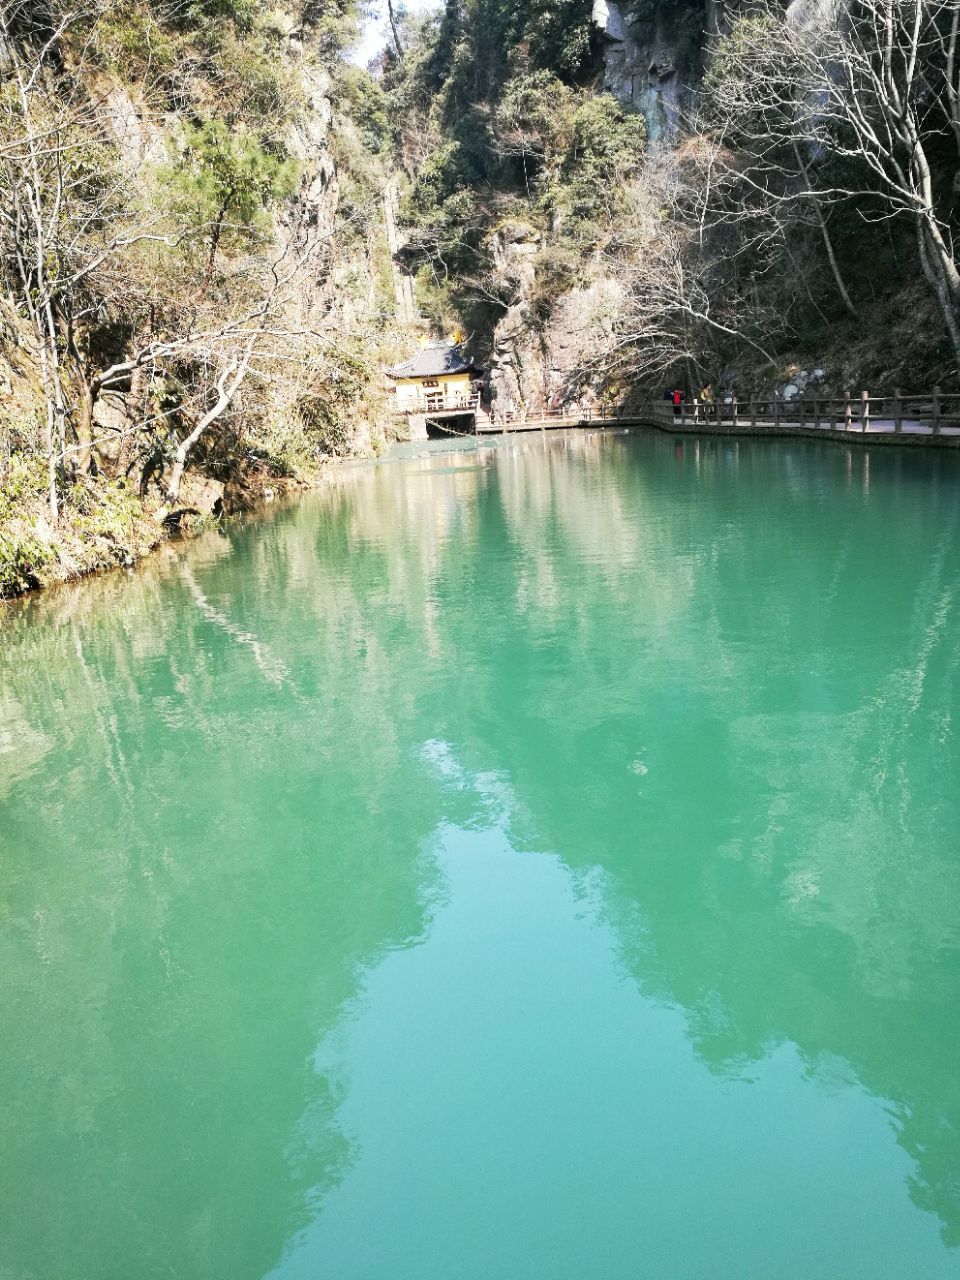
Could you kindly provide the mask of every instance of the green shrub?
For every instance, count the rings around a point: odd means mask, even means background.
[[[136,520],[143,512],[138,496],[122,481],[95,484],[81,479],[69,487],[65,492],[63,518],[69,521],[74,529],[85,539],[103,539],[123,548],[132,535]]]
[[[185,25],[198,26],[205,24],[213,24],[225,21],[229,22],[242,31],[248,31],[252,28],[257,9],[256,0],[191,0],[183,12]]]
[[[37,454],[28,455],[15,453],[11,456],[9,464],[0,484],[0,524],[44,498],[48,482],[46,461]]]
[[[314,456],[343,456],[349,452],[349,434],[345,416],[326,395],[310,393],[299,396],[296,405],[296,413],[307,434]]]
[[[174,163],[165,175],[171,200],[181,213],[199,225],[219,226],[225,222],[250,227],[257,226],[265,211],[277,202],[294,194],[299,180],[299,168],[295,162],[277,155],[245,128],[231,129],[220,119],[211,119],[201,123],[184,125],[174,146]]]
[[[14,530],[0,525],[0,598],[8,598],[41,585],[43,569],[55,558],[52,548],[33,531]]]
[[[169,70],[176,61],[176,43],[160,24],[147,7],[133,0],[120,1],[106,8],[92,32],[92,46],[100,61],[114,70],[128,75],[135,70],[141,72],[149,65],[154,75]]]
[[[581,269],[581,264],[577,255],[561,243],[540,251],[534,260],[535,282],[529,298],[529,304],[533,315],[542,325],[548,321],[555,305],[560,298],[577,284]]]
[[[610,95],[601,94],[586,98],[575,112],[571,140],[561,171],[564,188],[559,200],[567,205],[575,218],[587,219],[614,214],[621,200],[624,182],[638,172],[642,163],[646,141],[646,130],[642,116],[627,113]]]
[[[588,70],[591,62],[591,33],[592,5],[585,0],[531,0],[524,34],[528,43],[530,57],[537,66],[555,69],[568,80],[576,81]]]
[[[355,122],[363,143],[372,154],[378,155],[386,153],[394,136],[395,126],[391,120],[389,100],[381,85],[366,71],[348,64],[341,64],[336,71],[335,90],[338,106]]]

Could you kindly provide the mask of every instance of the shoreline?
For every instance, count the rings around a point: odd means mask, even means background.
[[[515,438],[543,438],[565,431],[575,434],[586,432],[630,434],[649,430],[688,438],[776,440],[798,439],[841,444],[895,446],[952,453],[960,452],[960,435],[847,431],[791,425],[775,427],[771,425],[670,423],[640,416],[615,419],[548,422],[543,425],[528,424],[505,431],[488,431],[465,437],[433,437],[422,454],[471,451]],[[390,464],[392,451],[408,442],[397,441],[383,454],[376,456],[359,455],[331,460],[308,478],[275,477],[275,483],[258,489],[256,500],[241,505],[228,514],[171,527],[161,522],[156,527],[156,536],[140,549],[127,549],[125,558],[57,576],[27,589],[0,596],[0,624],[12,609],[90,579],[101,579],[120,571],[131,573],[170,546],[192,543],[208,532],[229,528],[234,522],[251,517],[260,518],[326,486],[355,469]],[[411,456],[421,456],[419,447]]]
[[[322,489],[330,480],[325,467],[309,478],[276,477],[274,484],[262,486],[254,500],[242,503],[228,513],[214,516],[197,511],[195,520],[172,524],[156,519],[156,513],[143,511],[137,523],[151,530],[142,539],[132,538],[134,545],[118,548],[119,558],[75,570],[52,575],[46,580],[22,590],[0,595],[0,626],[12,609],[89,580],[99,580],[121,572],[130,573],[148,563],[165,549],[182,543],[190,544],[210,532],[227,528],[235,522],[280,506],[304,494]]]

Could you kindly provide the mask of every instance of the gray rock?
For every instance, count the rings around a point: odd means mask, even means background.
[[[604,64],[604,87],[624,105],[643,113],[651,141],[668,140],[676,136],[682,114],[693,102],[700,75],[702,53],[707,37],[702,5],[692,0],[642,0],[628,9],[622,8],[618,0],[594,0],[593,19],[602,39],[602,53]]]

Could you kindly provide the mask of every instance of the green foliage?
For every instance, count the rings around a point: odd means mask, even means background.
[[[322,394],[308,393],[299,397],[296,403],[296,413],[309,439],[314,456],[342,456],[348,452],[349,435],[346,422],[339,410],[335,401]]]
[[[558,298],[578,284],[581,266],[578,254],[561,242],[540,252],[534,261],[535,283],[529,299],[530,311],[541,324],[547,321]]]
[[[530,0],[524,35],[528,43],[530,57],[535,67],[551,69],[569,82],[577,82],[589,69],[591,62],[591,28],[592,6],[584,4],[582,0]]]
[[[46,464],[38,455],[13,453],[0,483],[0,524],[16,515],[21,510],[28,507],[38,499],[42,500],[46,492],[47,483]]]
[[[621,199],[624,182],[637,174],[642,162],[646,140],[645,123],[640,115],[627,114],[613,98],[606,95],[586,97],[575,113],[571,143],[563,162],[561,173],[565,189],[558,193],[557,204],[567,204],[573,216],[581,220],[614,215]]]
[[[278,33],[262,30],[259,39],[243,38],[233,31],[217,29],[217,46],[210,56],[210,76],[217,82],[218,96],[217,110],[233,127],[242,122],[252,131],[272,140],[274,150],[286,124],[302,106],[298,86],[281,59]]]
[[[390,143],[385,131],[390,128],[385,113],[385,94],[365,73],[347,74],[351,69],[343,69],[348,92],[337,100],[337,110],[329,139],[330,152],[335,164],[338,178],[338,197],[336,213],[338,246],[355,250],[375,239],[381,227],[383,192],[386,176],[382,154]]]
[[[401,214],[407,220],[416,223],[418,219],[429,215],[442,206],[446,199],[468,184],[473,175],[465,164],[461,143],[455,140],[448,140],[432,150],[421,165],[403,204]]]
[[[316,462],[325,458],[346,456],[351,450],[351,424],[366,414],[366,400],[371,384],[371,368],[360,344],[354,343],[354,350],[342,349],[336,352],[315,357],[308,369],[309,385],[297,398],[294,405],[295,416],[302,429],[307,460]]]
[[[494,118],[494,127],[497,134],[503,136],[517,131],[538,140],[543,147],[561,135],[570,113],[573,96],[571,91],[551,70],[521,70],[507,82],[498,102]]]
[[[381,84],[372,78],[365,70],[346,64],[342,64],[336,69],[335,92],[338,109],[354,121],[365,147],[374,155],[384,155],[394,139],[394,126],[390,117],[390,102]]]
[[[175,144],[175,166],[166,174],[173,201],[180,212],[189,215],[198,225],[225,220],[248,227],[255,226],[263,212],[276,202],[294,194],[299,178],[298,165],[266,149],[255,136],[243,129],[230,130],[222,120],[213,119],[184,126]]]
[[[252,28],[257,11],[256,0],[190,0],[183,11],[183,23],[187,26],[196,26],[226,22],[245,32]]]
[[[167,72],[174,64],[176,57],[176,41],[169,31],[165,29],[147,6],[134,0],[119,0],[103,13],[92,34],[93,44],[100,61],[115,71],[129,73],[135,70],[141,73],[149,66],[155,74]]]
[[[343,250],[360,249],[378,229],[380,208],[379,193],[368,182],[366,175],[344,168],[339,170],[339,188],[336,215],[336,230],[338,247]]]
[[[59,521],[54,532],[48,528],[45,462],[35,455],[14,454],[0,487],[0,597],[13,596],[39,586],[62,573],[54,543],[63,549],[63,559],[75,573],[110,567],[144,553],[159,537],[158,525],[146,518],[138,495],[123,478],[111,480],[102,475],[82,477],[62,489]]]
[[[84,478],[69,486],[63,496],[65,509],[64,516],[85,539],[104,539],[122,548],[129,538],[141,510],[140,498],[123,482],[94,484]]]
[[[0,525],[0,599],[17,595],[41,585],[43,570],[55,557],[49,544],[43,541],[32,531],[15,531]]]
[[[645,151],[646,133],[642,116],[628,113],[609,95],[578,94],[548,71],[522,71],[507,82],[493,121],[499,149],[508,157],[520,156],[529,195],[531,173],[536,177],[535,189],[541,206],[549,215],[572,216],[580,220],[609,218],[616,212],[623,183],[638,172]]]
[[[369,251],[371,271],[376,291],[378,312],[385,321],[396,314],[396,304],[394,267],[386,234],[383,229],[379,228],[370,243]]]
[[[335,73],[338,69],[344,50],[356,42],[360,32],[359,19],[363,5],[356,0],[301,0],[300,7],[301,20],[309,36],[311,48]]]
[[[480,102],[496,102],[519,57],[527,60],[533,70],[546,69],[573,85],[589,82],[596,65],[591,40],[592,0],[463,0],[447,4],[439,21],[427,35],[427,47],[413,69],[425,96],[440,102],[446,129],[455,132],[464,111]]]
[[[35,454],[13,454],[0,483],[0,598],[16,595],[40,585],[43,568],[55,557],[51,547],[40,535],[32,515],[33,511],[43,509],[46,492],[46,469],[44,461]]]
[[[542,185],[545,180],[543,170],[555,166],[568,145],[577,95],[551,72],[522,70],[507,82],[493,117],[494,146],[503,159],[506,178],[512,174],[516,186],[522,185],[528,196],[533,194],[531,184],[539,178]]]
[[[41,47],[44,63],[34,70],[29,123],[12,73],[0,78],[0,126],[5,194],[36,203],[44,218],[43,265],[58,328],[67,463],[58,481],[59,518],[51,525],[42,421],[32,417],[46,390],[28,334],[38,272],[29,257],[23,268],[8,227],[0,260],[4,301],[0,307],[0,379],[16,388],[0,417],[0,593],[10,594],[69,573],[82,573],[139,555],[163,535],[136,487],[182,434],[188,412],[208,398],[217,360],[188,351],[111,390],[110,413],[129,386],[131,413],[143,412],[142,431],[121,437],[105,430],[94,453],[96,474],[83,473],[75,450],[88,424],[88,389],[102,370],[130,358],[145,343],[222,326],[260,292],[277,247],[271,212],[298,191],[301,170],[284,145],[293,125],[315,125],[304,116],[320,65],[336,55],[354,32],[359,0],[316,0],[267,7],[250,0],[105,0],[83,10],[59,0],[12,0],[5,70],[10,72],[19,54],[28,73]],[[385,313],[394,306],[391,262],[380,219],[385,162],[396,133],[384,90],[364,72],[344,66],[332,77],[338,180],[351,239],[337,234],[329,245],[318,231],[317,272],[306,285],[320,300],[330,281],[353,279],[359,317],[369,308],[371,275]],[[229,422],[208,434],[191,459],[231,480],[251,465],[251,448],[269,418],[277,454],[290,453],[305,436],[300,415],[272,413],[275,405],[294,394],[284,377],[251,381]],[[368,366],[347,378],[341,367],[311,377],[302,419],[309,422],[307,461],[349,449],[346,425],[362,410],[376,371]],[[151,145],[158,129],[167,133],[167,161],[135,179],[128,160],[138,145]],[[28,173],[24,140],[27,124],[41,143],[35,168]],[[371,321],[359,349],[369,351],[387,321]],[[111,473],[133,476],[129,488]],[[78,270],[95,263],[77,285]],[[321,143],[314,161],[326,162]]]
[[[591,6],[581,0],[465,0],[447,5],[440,19],[422,29],[402,68],[394,66],[389,77],[392,98],[409,123],[404,139],[415,137],[411,182],[399,212],[410,233],[408,254],[416,267],[420,307],[438,324],[456,308],[464,319],[467,306],[491,327],[519,280],[509,263],[499,276],[492,259],[493,229],[513,200],[522,203],[507,216],[533,225],[541,233],[569,238],[571,254],[591,247],[604,236],[622,206],[624,184],[640,170],[646,141],[642,117],[627,113],[610,95],[593,93],[588,87],[595,65],[590,39]],[[565,258],[561,271],[547,271],[538,306],[575,271]]]
[[[439,276],[429,263],[418,267],[415,277],[416,297],[421,312],[429,321],[434,332],[451,332],[456,327],[458,319],[458,311],[454,296],[454,290],[451,282]]]

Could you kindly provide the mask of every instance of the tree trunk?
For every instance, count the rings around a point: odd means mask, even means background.
[[[189,453],[207,428],[227,410],[233,401],[248,370],[261,331],[251,335],[242,355],[234,359],[217,381],[218,398],[213,407],[204,414],[191,432],[185,437],[176,450],[173,467],[166,494],[168,502],[174,503],[178,501],[184,471]]]
[[[948,282],[937,268],[940,264],[937,256],[927,241],[926,229],[922,220],[918,219],[917,224],[918,250],[924,274],[935,294],[951,341],[956,361],[960,367],[960,321],[958,317],[953,295]]]
[[[94,403],[92,391],[86,378],[80,377],[80,391],[76,414],[76,431],[77,437],[76,468],[80,473],[87,474],[91,468],[93,439],[93,409]]]
[[[167,488],[166,497],[169,504],[178,502],[185,467],[190,452],[205,430],[226,410],[232,398],[221,392],[216,405],[202,417],[196,426],[184,439],[177,448],[174,458],[174,462]]]
[[[398,61],[402,63],[404,58],[403,50],[401,42],[394,8],[393,4],[393,0],[387,0],[387,6],[390,25]]]
[[[793,151],[806,189],[811,199],[833,276],[846,309],[852,318],[858,318],[858,313],[853,303],[843,277],[821,205],[815,194],[809,177],[809,173],[798,144],[794,140]]]
[[[211,236],[207,265],[197,296],[201,297],[207,292],[213,279],[215,264],[224,223],[230,202],[228,198],[221,207],[216,218]]]

